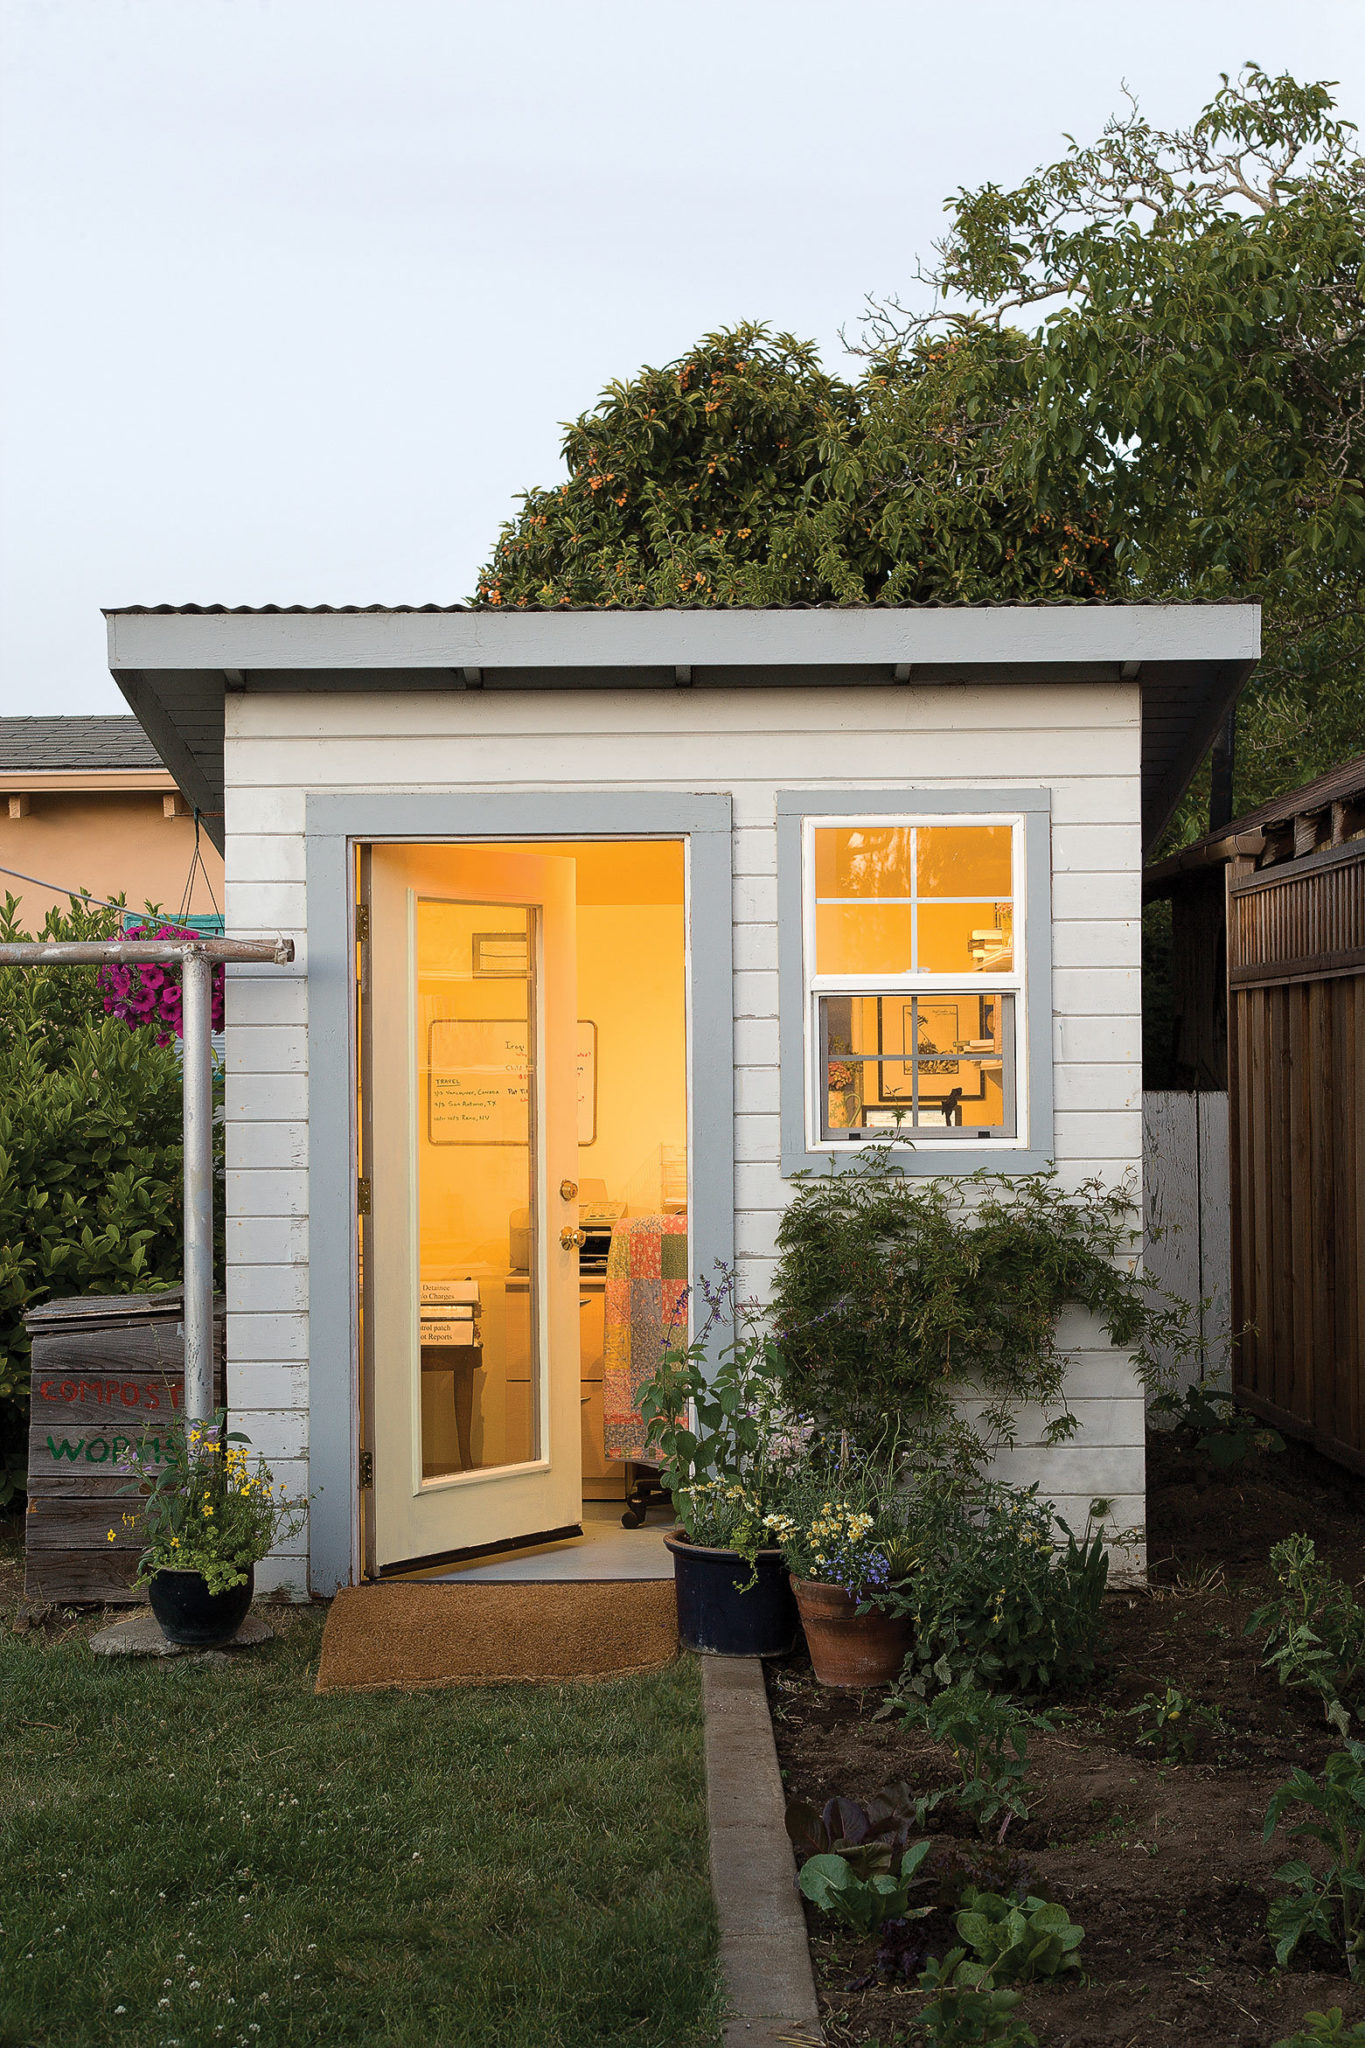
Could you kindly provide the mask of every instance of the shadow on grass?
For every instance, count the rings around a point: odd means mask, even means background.
[[[85,1641],[0,1637],[0,1706],[8,1766],[0,1790],[0,2041],[7,2048],[126,2042],[130,2048],[265,2048],[360,2042],[388,2048],[710,2048],[719,2038],[714,1916],[708,1882],[699,1677],[690,1659],[653,1676],[596,1684],[313,1696],[321,1615],[285,1614],[274,1645],[220,1660],[125,1664],[92,1658]]]

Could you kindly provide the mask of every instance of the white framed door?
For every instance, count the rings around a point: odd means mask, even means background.
[[[381,1572],[575,1528],[581,1513],[577,1185],[575,869],[572,859],[480,845],[374,846],[370,859],[370,1219],[368,1243],[375,1563]]]

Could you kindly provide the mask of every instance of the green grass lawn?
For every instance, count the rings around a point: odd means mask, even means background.
[[[720,2040],[714,1920],[707,1875],[700,1685],[693,1659],[651,1677],[596,1684],[313,1696],[321,1616],[285,1614],[275,1644],[220,1660],[129,1662],[93,1658],[80,1631],[60,1642],[0,1633],[0,1722],[6,1741],[0,1805],[0,2043],[159,2048],[360,2042],[397,2048],[598,2048],[598,2044],[699,2048]]]

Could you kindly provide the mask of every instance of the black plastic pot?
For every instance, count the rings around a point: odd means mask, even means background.
[[[787,1569],[778,1550],[760,1551],[755,1571],[734,1551],[692,1544],[680,1529],[665,1534],[665,1543],[673,1554],[680,1637],[687,1648],[704,1653],[734,1656],[767,1656],[784,1654],[793,1647],[800,1625]]]
[[[215,1595],[208,1592],[203,1576],[195,1572],[157,1571],[148,1582],[149,1605],[167,1640],[182,1647],[210,1648],[224,1644],[234,1637],[250,1609],[254,1591],[254,1569],[249,1567],[246,1582]]]

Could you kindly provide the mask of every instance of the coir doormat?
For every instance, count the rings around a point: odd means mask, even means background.
[[[675,1592],[671,1581],[551,1582],[516,1584],[390,1583],[343,1589],[334,1598],[324,1631],[316,1692],[602,1679],[657,1670],[673,1660],[678,1650]]]

